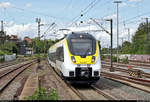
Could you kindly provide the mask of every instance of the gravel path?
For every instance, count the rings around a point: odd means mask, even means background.
[[[51,71],[48,66],[49,66],[46,62],[42,62],[44,63],[41,63],[41,66],[39,70],[38,70],[40,75],[41,72],[41,78],[40,76],[41,82],[41,86],[47,89],[47,91],[52,90],[50,89],[55,88],[57,91],[60,98],[59,100],[76,100],[70,95],[70,91],[69,93],[66,88],[63,84],[59,82],[53,74],[53,72],[51,72]]]
[[[35,66],[36,67],[38,66],[35,64],[33,65],[28,68],[22,73],[8,86],[0,95],[0,100],[14,100],[14,98],[17,94],[18,96],[16,97],[19,97],[19,94],[17,93],[22,93],[20,91],[22,90],[20,88],[22,87],[23,89],[22,85],[23,87],[23,82],[21,81],[25,79],[24,78],[30,75],[30,73],[31,75],[33,71],[31,70],[34,70]]]
[[[79,89],[78,91],[84,95],[88,100],[107,100],[107,98],[106,98],[102,95],[98,93],[92,89],[86,88],[88,89]]]
[[[101,79],[96,83],[97,87],[98,87],[102,90],[107,91],[105,92],[109,93],[115,97],[121,100],[150,100],[150,93],[145,92],[141,90],[134,88],[118,82],[111,80],[101,77]]]

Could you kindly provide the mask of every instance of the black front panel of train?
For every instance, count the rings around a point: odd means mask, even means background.
[[[78,67],[75,69],[76,77],[79,78],[88,79],[92,77],[92,68],[90,67]]]
[[[96,51],[96,40],[92,35],[88,34],[82,34],[74,33],[76,34],[72,34],[67,37],[67,41],[69,50],[72,55],[81,56],[83,58],[86,56],[90,55],[94,55]],[[80,37],[81,36],[83,37]]]

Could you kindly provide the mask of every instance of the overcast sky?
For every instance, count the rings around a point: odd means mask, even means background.
[[[113,46],[116,47],[116,38],[117,40],[116,31],[116,16],[117,18],[116,11],[116,5],[113,0],[0,0],[0,20],[4,20],[4,28],[8,35],[14,34],[17,35],[22,38],[25,36],[28,36],[32,38],[37,36],[37,24],[35,21],[36,17],[41,18],[41,23],[46,25],[42,26],[41,27],[41,34],[45,34],[44,33],[53,22],[55,22],[55,28],[50,31],[50,30],[46,32],[46,38],[49,38],[54,39],[53,32],[59,33],[63,33],[61,32],[57,32],[58,29],[67,28],[71,29],[73,31],[97,30],[101,30],[101,28],[97,26],[94,22],[90,21],[90,18],[94,18],[101,24],[102,24],[105,29],[109,31],[109,22],[107,22],[101,19],[107,19],[112,18],[113,20]],[[150,16],[150,0],[121,0],[122,2],[119,6],[119,38],[120,36],[119,44],[123,44],[121,39],[126,40],[128,40],[127,28],[130,28],[130,42],[132,36],[141,22],[145,22],[145,19],[141,19]],[[93,31],[89,32],[94,35],[97,39],[101,41],[101,46],[106,47],[110,46],[110,36],[104,32],[91,32]],[[78,23],[83,20],[83,24]],[[58,35],[59,38],[63,35]],[[79,15],[83,14],[83,16],[82,17]]]

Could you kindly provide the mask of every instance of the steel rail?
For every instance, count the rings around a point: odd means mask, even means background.
[[[49,68],[54,70],[52,70],[54,74],[58,76],[60,79],[59,79],[56,77],[59,82],[61,78],[61,81],[69,87],[78,97],[80,97],[81,100],[88,100],[88,98],[84,96],[80,91],[79,93],[79,90],[75,88],[68,83],[67,82],[67,81],[62,78],[54,69],[55,68]],[[106,98],[112,100],[118,100],[116,98],[110,95],[105,92],[103,92],[99,89],[97,88],[93,85],[90,86],[90,87],[99,94],[104,96]],[[48,61],[47,63],[49,64]],[[63,82],[63,80],[64,80],[64,81]]]
[[[26,65],[30,64],[32,62],[28,62],[28,63],[21,65],[11,70],[10,70],[7,72],[1,75],[0,74],[0,79],[12,72],[20,68],[21,68]]]
[[[129,64],[140,66],[146,66],[150,67],[150,62],[145,62],[137,61],[129,60]],[[110,59],[105,59],[107,60],[102,60],[105,61],[106,63],[106,61],[110,62]],[[134,62],[135,62],[135,63],[134,64]],[[137,63],[138,63],[138,64],[137,65]]]
[[[24,66],[21,66],[21,67],[24,67],[25,66],[26,67],[21,70],[21,71],[18,72],[17,74],[7,81],[5,84],[2,85],[2,87],[0,87],[0,94],[16,77],[19,76],[22,72],[33,64],[33,62],[35,62],[35,60],[27,64],[24,65]],[[10,71],[9,73],[6,74],[7,76],[8,74],[11,73]],[[20,69],[20,68],[19,68]],[[13,72],[13,71],[12,72]],[[4,77],[4,76],[3,76]],[[2,77],[1,77],[2,78]]]
[[[22,63],[22,59],[18,60],[20,61],[9,62],[4,64],[0,64],[0,69],[4,68],[15,65],[19,64],[21,61]],[[27,60],[27,59],[23,61],[25,62],[29,60]],[[32,59],[33,60],[36,58]]]
[[[128,73],[130,71],[127,69],[119,68],[115,66],[116,67],[114,67],[116,71],[119,71]],[[142,75],[143,76],[149,78],[150,78],[150,74],[148,73],[143,72]],[[110,65],[104,65],[104,64],[101,66],[108,66],[103,68],[109,68]]]
[[[105,92],[101,90],[94,85],[91,85],[92,88],[96,91],[97,91],[97,93],[101,94],[105,97],[111,100],[116,100],[118,99],[108,93]]]
[[[108,73],[110,74],[106,73],[103,73],[102,71],[101,75],[106,78],[117,81],[118,82],[122,83],[127,85],[141,90],[146,92],[150,93],[150,90],[144,89],[146,88],[138,87],[135,85],[134,85],[135,84],[140,85],[138,84],[143,85],[144,83],[143,84],[133,80],[128,79],[115,75]],[[149,87],[149,83],[147,83],[148,88],[147,86],[148,89]],[[135,83],[132,85],[133,84],[131,84],[129,83]],[[126,81],[128,82],[123,82]],[[121,80],[121,81],[120,82],[120,80]]]
[[[141,68],[142,67],[144,69],[150,69],[150,65],[149,67],[145,66],[141,66],[129,64],[117,63],[114,62],[113,65],[121,66],[125,67],[132,66],[130,67]],[[102,63],[106,64],[110,64],[110,62],[108,62],[102,61]]]
[[[49,67],[49,68],[54,74],[56,78],[59,82],[64,84],[69,88],[82,100],[86,100],[87,98],[84,96],[77,90],[68,83],[65,81],[67,80],[65,80],[55,71],[53,67],[49,65],[48,60],[47,63]],[[64,81],[63,82],[63,80],[64,80]]]
[[[131,77],[121,75],[109,73],[107,72],[101,72],[102,75],[106,76],[110,76],[110,77],[119,79],[131,82],[137,84],[139,84],[150,87],[149,80],[146,80],[142,79],[143,81],[142,83],[140,79],[140,81],[137,79],[132,80],[134,79]],[[137,80],[138,80],[138,81],[137,82]]]

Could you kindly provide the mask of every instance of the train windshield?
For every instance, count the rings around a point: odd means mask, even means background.
[[[72,54],[77,55],[91,55],[95,52],[93,46],[93,39],[71,39],[71,46],[72,52],[71,50]]]

